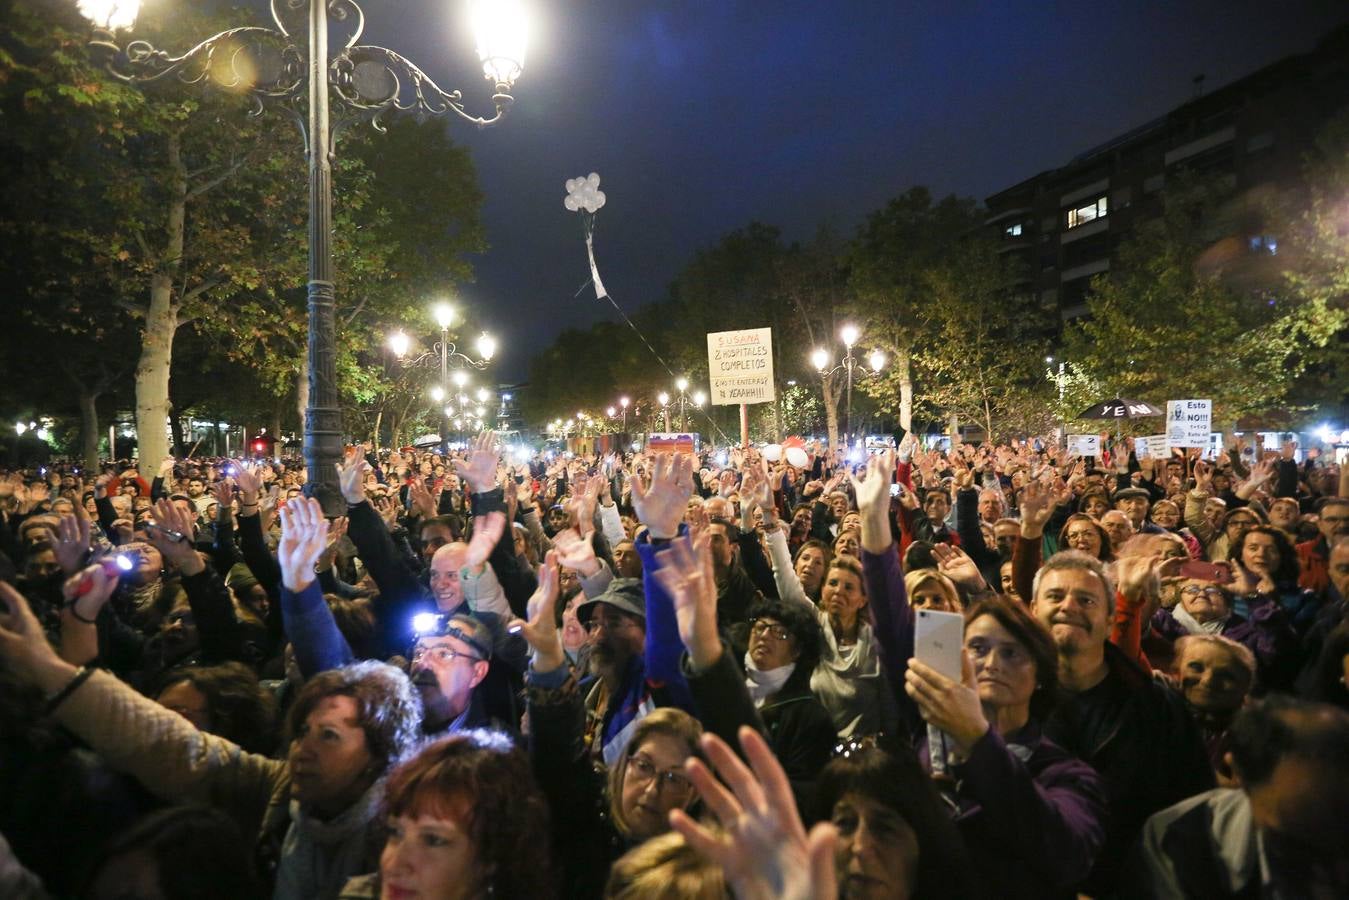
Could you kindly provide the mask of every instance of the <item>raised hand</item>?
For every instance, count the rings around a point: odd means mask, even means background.
[[[262,486],[262,482],[256,469],[246,465],[240,464],[235,467],[234,479],[239,488],[239,498],[241,507],[252,507],[257,505]]]
[[[46,637],[42,627],[25,598],[7,582],[0,581],[0,658],[4,658],[6,668],[16,676],[50,694],[54,694],[74,676],[76,668],[60,658]]]
[[[971,592],[987,590],[988,586],[974,561],[961,548],[945,543],[938,543],[933,546],[932,555],[938,562],[938,569],[958,585]]]
[[[301,593],[314,579],[314,566],[327,549],[329,526],[323,515],[321,506],[316,499],[299,497],[287,504],[281,509],[282,531],[277,553],[283,585],[294,593]]]
[[[433,517],[437,514],[438,506],[438,498],[433,498],[423,479],[417,478],[411,481],[408,486],[408,496],[409,502],[414,512],[424,519]]]
[[[344,456],[343,462],[336,465],[340,491],[349,505],[358,505],[366,500],[365,475],[370,470],[370,466],[358,448],[351,448]]]
[[[87,519],[71,515],[62,515],[57,523],[57,542],[54,549],[56,558],[63,572],[69,577],[81,569],[90,548],[91,526]]]
[[[717,591],[709,538],[703,533],[695,541],[688,538],[676,539],[655,555],[660,567],[653,574],[672,598],[680,637],[696,670],[705,671],[717,662],[723,651],[717,627]]]
[[[227,478],[213,483],[211,487],[211,493],[217,504],[217,520],[222,521],[228,520],[232,513],[232,508],[234,483],[232,479]]]
[[[1193,472],[1195,483],[1195,490],[1202,493],[1211,493],[1212,489],[1212,484],[1213,466],[1202,460],[1197,460],[1194,465]]]
[[[1053,515],[1054,509],[1050,492],[1038,482],[1032,481],[1023,486],[1020,496],[1021,534],[1023,538],[1033,540],[1041,537],[1047,524]]]
[[[539,570],[537,587],[527,604],[528,620],[514,619],[507,628],[509,632],[522,634],[534,652],[532,668],[541,673],[553,671],[562,667],[567,661],[557,626],[556,605],[558,599],[560,578],[557,552],[549,550]]]
[[[453,461],[454,469],[468,485],[471,493],[484,493],[492,490],[496,486],[495,478],[499,455],[495,432],[488,430],[479,434],[466,461],[457,459]]]
[[[474,519],[473,534],[469,541],[465,564],[475,571],[486,562],[496,545],[501,539],[506,527],[506,515],[499,511],[493,511],[484,516],[479,516]]]
[[[882,453],[868,458],[865,480],[852,479],[862,523],[861,545],[870,553],[884,553],[892,542],[889,520],[889,490],[894,469],[894,453],[888,449]]]
[[[72,574],[63,582],[62,591],[66,606],[80,622],[88,624],[93,622],[107,601],[116,589],[118,582],[118,575],[109,573],[103,564],[96,563]]]
[[[649,530],[653,539],[670,539],[678,535],[678,527],[687,510],[688,500],[693,491],[693,464],[691,455],[662,453],[656,456],[648,476],[637,476],[634,480],[632,498],[634,507],[639,519]]]
[[[153,519],[146,531],[148,542],[158,549],[165,560],[186,576],[197,575],[206,567],[192,544],[195,525],[193,515],[180,509],[170,500],[161,497],[153,506]]]
[[[719,833],[699,823],[681,809],[670,813],[670,826],[684,837],[688,845],[721,868],[737,900],[836,900],[838,894],[834,855],[838,831],[829,823],[818,824],[806,835],[785,771],[762,737],[751,728],[741,727],[738,738],[751,767],[746,767],[725,742],[708,732],[703,735],[700,745],[721,778],[720,782],[700,760],[689,759],[685,768],[706,805],[723,827]]]
[[[1118,592],[1131,601],[1141,601],[1159,597],[1161,589],[1161,578],[1175,576],[1184,560],[1176,557],[1131,556],[1121,558],[1114,563]]]
[[[315,571],[325,571],[332,567],[340,541],[347,534],[348,517],[342,516],[331,520],[329,524],[327,542],[315,565]]]
[[[924,720],[949,735],[962,753],[967,755],[976,742],[986,734],[990,726],[984,715],[975,685],[975,675],[968,652],[962,650],[962,682],[956,682],[915,658],[911,659],[905,677],[905,691],[918,707]]]
[[[575,570],[583,577],[590,577],[598,573],[600,565],[595,555],[593,545],[589,537],[582,537],[574,528],[567,528],[554,536],[553,541],[559,563],[564,567]]]

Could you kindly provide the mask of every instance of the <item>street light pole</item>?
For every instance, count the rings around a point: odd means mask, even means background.
[[[492,118],[473,117],[465,111],[461,93],[444,91],[412,62],[391,49],[358,43],[364,28],[364,14],[356,0],[271,0],[270,9],[275,27],[235,27],[209,37],[178,57],[137,39],[121,47],[115,33],[134,25],[136,4],[86,0],[81,7],[96,25],[90,46],[107,54],[106,70],[114,77],[127,83],[149,83],[173,77],[190,86],[221,79],[223,87],[250,97],[255,115],[270,107],[291,115],[305,133],[309,181],[308,375],[309,391],[304,425],[305,493],[318,499],[329,517],[344,513],[346,505],[337,487],[335,465],[342,457],[342,420],[336,376],[335,292],[332,252],[332,167],[336,138],[330,118],[330,103],[335,93],[342,112],[338,127],[365,117],[381,132],[383,116],[413,110],[418,116],[456,115],[481,128],[500,122],[514,101],[509,92],[523,65],[525,28],[514,0],[475,3],[478,51],[487,78],[495,87]],[[337,19],[353,21],[353,32],[335,56],[329,58],[329,7]],[[307,5],[307,54],[297,43],[299,9]],[[269,73],[253,82],[241,72],[236,61],[255,64],[253,73]],[[296,111],[307,97],[307,116]]]
[[[442,322],[440,348],[440,385],[444,396],[449,396],[448,371],[448,325]],[[442,458],[448,459],[449,443],[447,416],[441,410],[437,417],[440,425],[439,432]]]

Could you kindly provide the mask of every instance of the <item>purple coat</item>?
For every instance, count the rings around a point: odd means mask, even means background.
[[[981,872],[983,882],[1001,897],[1076,897],[1074,887],[1089,873],[1105,838],[1107,796],[1102,778],[1089,766],[1041,735],[1038,723],[1032,722],[1005,739],[991,730],[973,746],[969,759],[954,768],[956,783],[944,791],[957,807],[956,821]],[[926,731],[901,686],[914,645],[914,612],[907,599],[897,547],[893,543],[884,554],[862,553],[864,579],[885,669],[905,713],[911,712],[919,758],[928,766]]]
[[[1257,661],[1260,686],[1265,690],[1289,688],[1296,673],[1292,667],[1296,663],[1297,639],[1286,612],[1273,602],[1266,602],[1254,606],[1248,619],[1234,613],[1230,616],[1219,634],[1249,648]],[[1172,643],[1189,633],[1173,616],[1171,610],[1163,607],[1157,610],[1151,621],[1152,630]]]

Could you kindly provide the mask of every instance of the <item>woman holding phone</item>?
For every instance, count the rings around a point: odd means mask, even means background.
[[[871,459],[865,480],[856,484],[862,519],[863,564],[873,591],[886,591],[874,602],[878,634],[891,669],[908,670],[894,682],[925,722],[946,734],[951,752],[939,783],[985,883],[999,886],[1000,897],[1075,897],[1074,885],[1087,875],[1104,840],[1105,793],[1103,783],[1094,770],[1042,736],[1041,724],[1052,706],[1057,683],[1057,652],[1048,633],[1019,605],[996,599],[978,600],[966,612],[959,682],[913,658],[914,613],[905,596],[898,554],[887,523],[890,460],[889,454]],[[931,768],[926,729],[915,729],[919,754]]]

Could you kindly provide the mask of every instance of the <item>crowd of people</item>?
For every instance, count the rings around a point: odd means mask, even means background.
[[[1349,472],[1315,450],[1233,445],[1216,460],[1185,452],[1141,461],[1125,439],[1089,460],[1038,442],[925,449],[910,434],[863,460],[812,445],[801,468],[748,447],[703,453],[503,456],[491,432],[452,455],[352,447],[337,469],[342,510],[308,498],[299,462],[173,459],[81,472],[75,464],[0,473],[0,897],[21,898],[590,898],[1349,897]],[[915,624],[924,609],[963,616],[960,677],[920,660]]]

